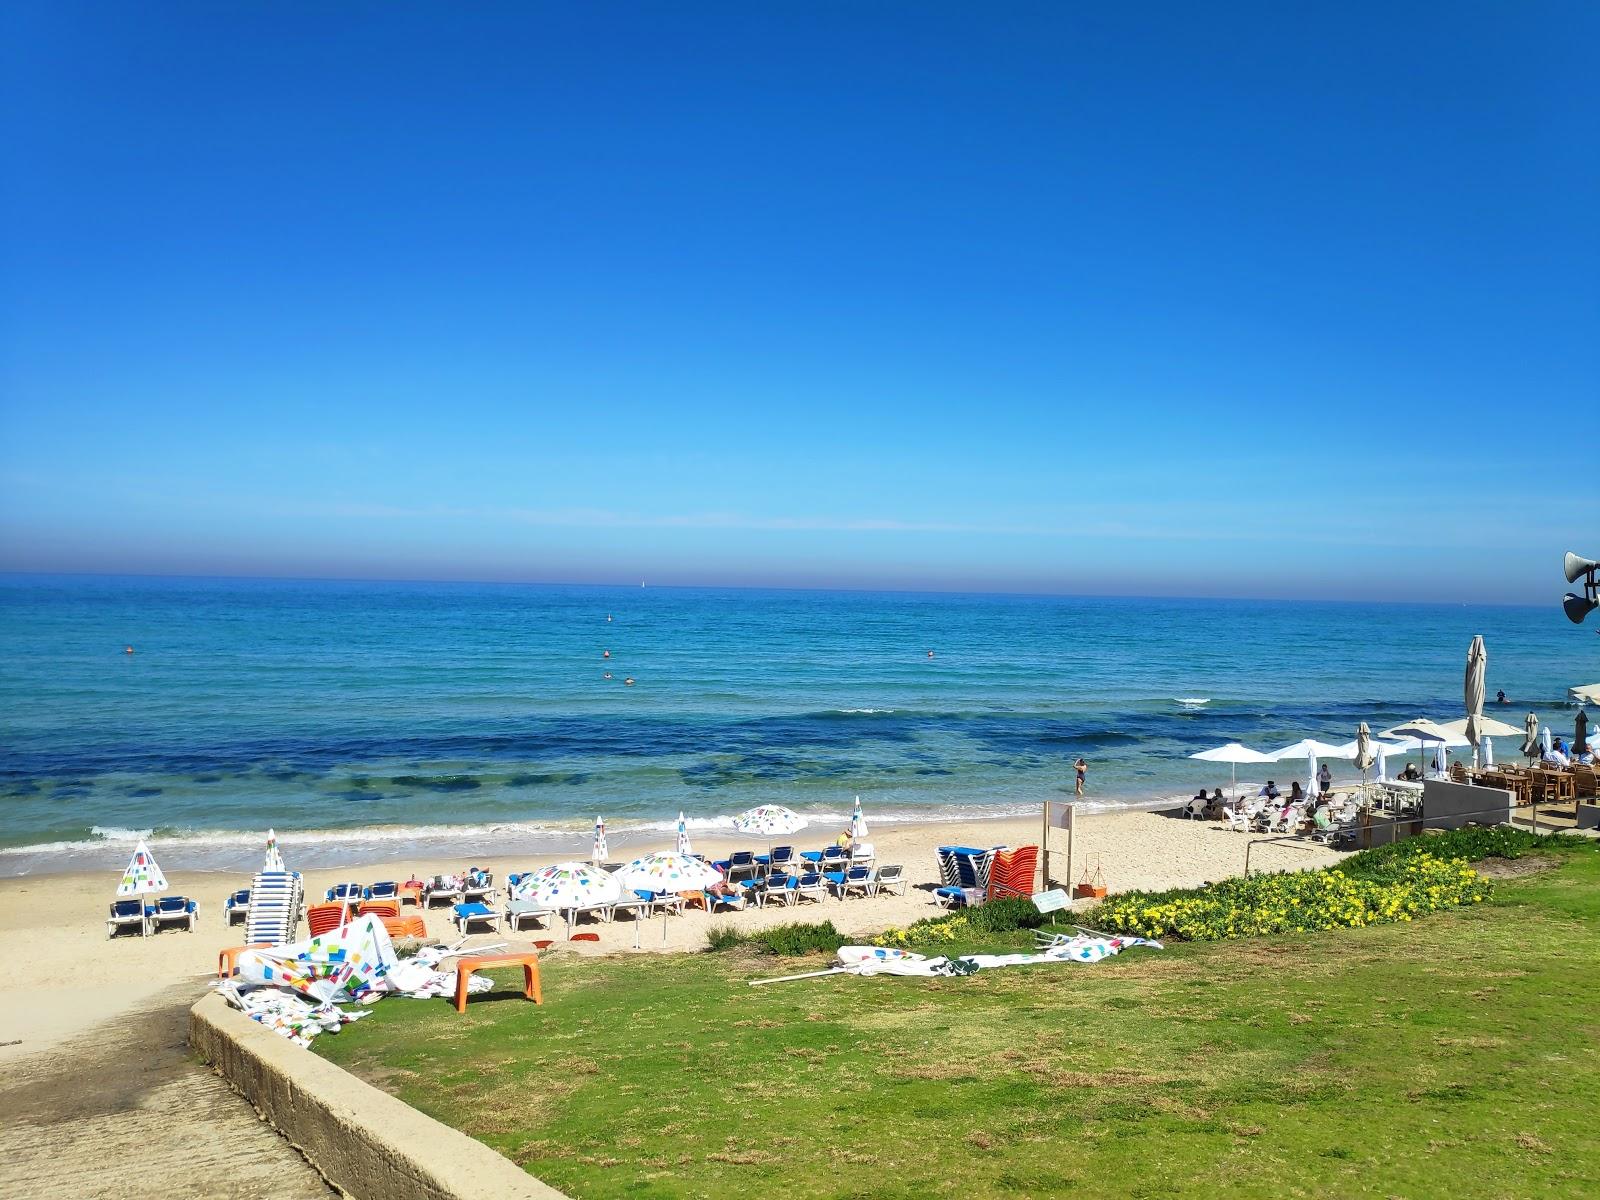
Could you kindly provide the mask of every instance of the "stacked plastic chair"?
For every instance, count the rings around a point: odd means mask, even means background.
[[[1038,863],[1039,846],[1025,846],[1019,848],[992,853],[988,877],[987,895],[989,899],[1009,897],[1028,897],[1032,895],[1034,879]]]
[[[938,847],[941,886],[934,893],[937,901],[953,908],[981,900],[983,889],[987,882],[991,853],[978,848],[957,846]]]
[[[252,881],[250,906],[246,921],[245,943],[279,945],[294,941],[302,902],[302,885],[300,877],[295,872],[259,872]]]

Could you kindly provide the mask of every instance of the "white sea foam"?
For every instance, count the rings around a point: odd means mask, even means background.
[[[1175,702],[1186,707],[1198,707],[1206,705],[1210,703],[1210,698],[1185,697],[1174,698]]]

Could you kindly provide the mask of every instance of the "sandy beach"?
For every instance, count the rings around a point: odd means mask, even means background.
[[[0,948],[14,969],[0,987],[0,1062],[33,1054],[139,1005],[162,990],[187,982],[198,999],[214,973],[219,949],[242,943],[242,927],[224,925],[222,901],[232,888],[247,885],[248,878],[213,872],[170,874],[171,892],[199,900],[202,918],[194,932],[168,931],[146,938],[123,936],[107,941],[104,920],[116,881],[112,872],[46,875],[0,881]],[[631,920],[582,926],[599,935],[599,943],[564,943],[564,931],[472,935],[470,945],[557,938],[553,953],[633,953],[636,932],[643,952],[699,951],[713,923],[752,928],[792,921],[831,920],[843,933],[868,934],[938,912],[926,888],[937,881],[936,847],[943,844],[1008,845],[1039,844],[1038,820],[992,820],[879,828],[871,837],[880,863],[902,863],[911,882],[905,897],[889,895],[711,915],[695,910],[636,928]],[[1079,819],[1074,846],[1074,875],[1098,863],[1112,891],[1186,886],[1242,873],[1247,845],[1257,838],[1214,824],[1145,811],[1099,813]],[[462,869],[462,862],[418,859],[305,872],[307,896],[317,899],[335,882],[400,879]],[[1284,870],[1323,865],[1336,856],[1325,848],[1279,843],[1263,845],[1252,854],[1251,869]],[[445,906],[424,913],[431,936],[454,942],[458,937]],[[507,873],[541,865],[541,860],[475,860],[502,881]],[[695,850],[710,854],[737,848],[729,839],[696,838]],[[1065,858],[1052,854],[1054,883],[1065,884]],[[1052,849],[1065,850],[1060,831],[1052,831]]]

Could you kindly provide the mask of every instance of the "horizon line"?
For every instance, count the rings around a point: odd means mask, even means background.
[[[1329,606],[1375,604],[1421,607],[1452,607],[1502,609],[1541,609],[1544,605],[1530,602],[1353,598],[1331,599],[1249,595],[1204,595],[1126,592],[1072,592],[991,590],[977,589],[755,584],[651,584],[641,580],[640,589],[909,595],[1095,600],[1215,601],[1219,602],[1300,604]],[[57,577],[116,579],[355,584],[409,584],[616,589],[633,589],[634,584],[568,580],[443,578],[396,576],[281,575],[91,571],[44,571],[0,568],[0,577],[39,578]]]

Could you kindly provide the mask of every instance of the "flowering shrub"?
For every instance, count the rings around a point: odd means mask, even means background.
[[[1154,894],[1133,892],[1111,897],[1086,917],[1086,923],[1100,930],[1162,939],[1215,940],[1409,921],[1432,912],[1482,901],[1489,894],[1489,884],[1463,861],[1414,853],[1388,871],[1384,880],[1366,878],[1335,869],[1264,875],[1226,880],[1200,888]]]
[[[1029,898],[1005,898],[993,900],[979,906],[964,909],[946,916],[921,920],[906,928],[892,928],[872,939],[874,945],[901,947],[928,945],[963,940],[977,935],[1035,928],[1044,922],[1044,917]]]

